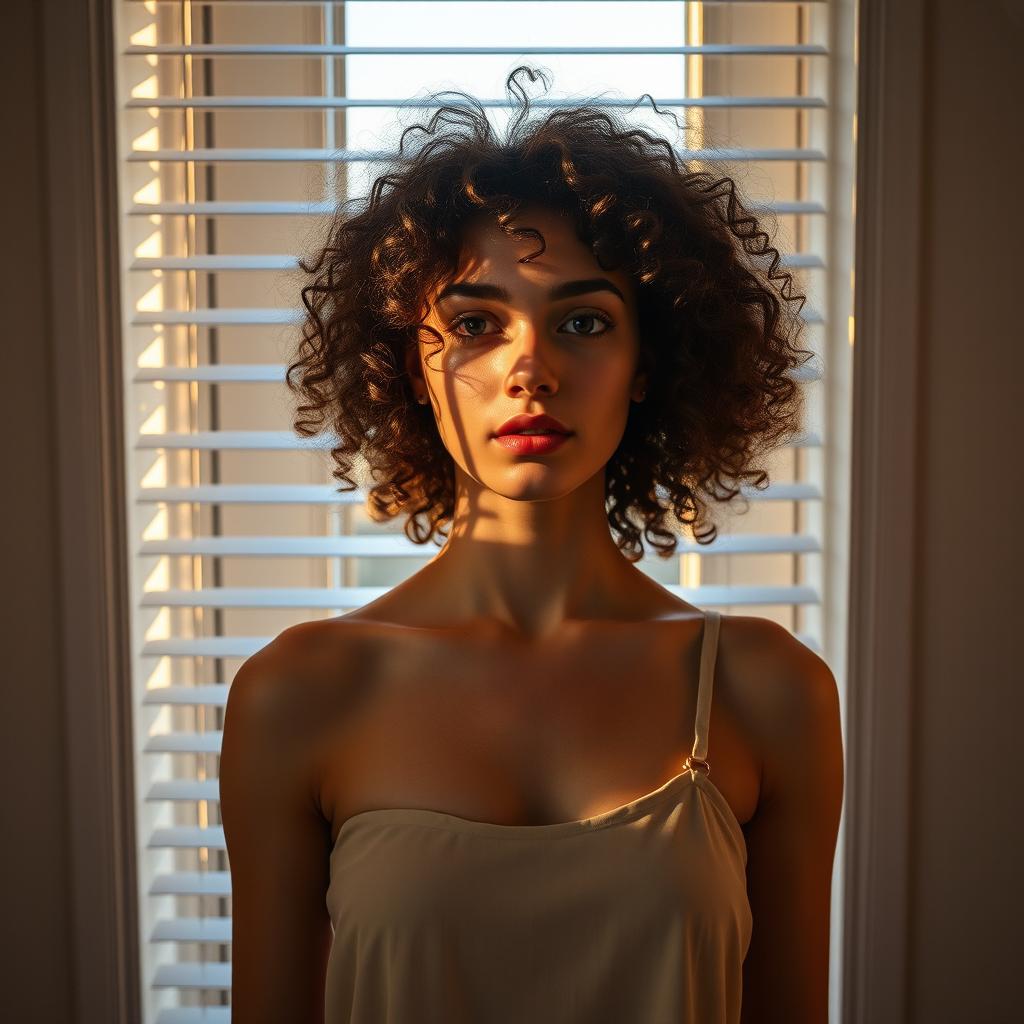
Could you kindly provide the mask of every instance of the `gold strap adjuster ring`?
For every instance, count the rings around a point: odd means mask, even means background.
[[[684,765],[687,770],[703,770],[704,774],[710,775],[710,765],[706,760],[692,755],[687,755]]]

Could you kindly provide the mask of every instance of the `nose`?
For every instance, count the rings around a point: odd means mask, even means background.
[[[516,383],[508,389],[510,395],[517,396],[525,392],[530,396],[537,394],[551,395],[555,393],[556,389],[544,382],[527,382],[523,383]]]
[[[543,329],[538,329],[532,322],[524,321],[518,334],[517,343],[509,347],[512,360],[512,366],[507,377],[506,390],[510,396],[520,396],[524,391],[531,395],[538,393],[549,395],[556,393],[558,389],[557,378],[542,350]]]

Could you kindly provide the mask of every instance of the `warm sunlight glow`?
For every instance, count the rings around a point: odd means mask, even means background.
[[[132,88],[131,93],[132,98],[154,98],[158,96],[158,81],[156,75],[151,75],[138,83]],[[149,108],[148,111],[152,116],[156,116],[156,108]]]
[[[171,623],[170,609],[165,607],[158,610],[156,614],[146,628],[144,638],[145,642],[171,638],[174,634]]]
[[[159,540],[168,538],[170,536],[169,532],[168,513],[166,506],[158,508],[150,521],[145,527],[142,534],[143,540]]]
[[[157,44],[157,27],[155,22],[151,22],[130,36],[129,40],[131,45],[138,46],[153,46]]]
[[[682,57],[684,70],[685,96],[692,98],[702,97],[704,93],[704,57],[699,54],[687,54]],[[705,110],[700,107],[690,107],[681,111],[681,119],[686,125],[686,145],[704,146],[706,127]],[[689,45],[702,45],[704,40],[703,5],[696,3],[686,3],[685,8],[686,27],[685,42]],[[690,142],[691,132],[695,142]]]
[[[172,684],[170,668],[171,664],[169,658],[161,657],[157,662],[149,676],[146,687],[147,690],[161,688]]]
[[[142,367],[159,367],[165,364],[164,338],[161,336],[154,339],[141,354],[136,365]]]
[[[162,232],[158,231],[154,231],[136,246],[133,252],[134,257],[157,257],[164,254]]]
[[[164,308],[163,285],[159,280],[145,293],[140,297],[136,304],[136,309],[140,311],[158,311]]]
[[[855,336],[855,318],[852,314],[848,319],[848,341],[850,346],[853,347]]]
[[[157,126],[153,126],[132,140],[132,149],[135,151],[156,151],[159,147],[159,132]]]
[[[169,559],[165,556],[157,559],[155,564],[146,578],[143,588],[144,592],[158,591],[164,592],[170,589],[170,572]]]
[[[167,464],[166,458],[162,455],[159,455],[141,477],[141,487],[164,487],[168,485]],[[163,515],[167,514],[166,509],[162,509]]]
[[[167,413],[165,407],[161,406],[154,409],[142,424],[140,428],[140,434],[163,433],[167,431]]]
[[[687,588],[691,587],[695,588],[701,586],[702,576],[702,561],[699,555],[692,553],[685,553],[680,556],[680,585]]]
[[[161,194],[159,180],[154,178],[133,194],[133,202],[140,204],[150,204],[159,202],[161,198]]]
[[[157,710],[152,718],[148,735],[153,736],[164,735],[173,731],[174,727],[171,715],[172,708],[168,705],[164,705]],[[147,637],[147,639],[160,639],[163,637]]]

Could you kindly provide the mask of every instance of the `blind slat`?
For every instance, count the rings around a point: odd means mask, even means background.
[[[284,382],[286,368],[284,364],[230,364],[220,363],[215,365],[195,366],[166,365],[141,367],[134,372],[133,378],[136,382],[167,381],[228,382],[238,383],[253,382]]]
[[[169,685],[147,688],[142,699],[145,705],[174,705],[223,707],[226,703],[229,684],[201,684],[199,685]]]
[[[155,896],[175,895],[186,896],[212,896],[225,897],[230,896],[230,873],[226,871],[183,871],[159,874],[154,877],[148,889],[149,894]]]
[[[198,536],[190,538],[169,538],[142,542],[138,553],[148,556],[171,555],[230,557],[357,557],[361,558],[414,557],[430,557],[430,551],[401,535],[373,536],[358,535],[336,536]],[[742,553],[747,554],[811,553],[821,551],[820,540],[808,534],[737,534],[719,536],[711,545],[702,545],[684,538],[677,549],[679,553],[697,553],[710,556]]]
[[[178,1007],[163,1009],[158,1012],[156,1019],[156,1024],[231,1024],[231,1009],[227,1006],[208,1006],[206,1007]],[[226,0],[219,0],[222,4]],[[165,0],[156,0],[157,3]]]
[[[498,55],[524,56],[537,55],[621,56],[684,55],[707,56],[777,56],[824,57],[828,55],[828,47],[818,44],[696,44],[633,46],[388,46],[361,46],[333,43],[193,43],[189,44],[135,44],[125,47],[122,52],[128,56],[295,56],[318,57],[359,56],[475,56]],[[416,106],[415,100],[410,100],[407,105]]]
[[[225,147],[180,149],[133,149],[124,157],[130,162],[283,162],[288,163],[307,162],[340,163],[393,161],[395,153],[388,151],[285,147],[265,147],[230,148]],[[825,151],[814,148],[722,148],[715,149],[675,149],[676,155],[680,160],[713,164],[723,162],[731,163],[788,161],[801,162],[825,162]]]
[[[167,215],[200,216],[243,215],[267,216],[274,215],[321,216],[330,214],[335,204],[325,201],[225,201],[209,200],[194,202],[161,202],[135,203],[126,212],[133,216]],[[766,202],[750,202],[749,207],[754,214],[797,215],[821,216],[827,213],[824,203],[815,201],[793,200],[782,200]]]
[[[160,657],[181,658],[246,658],[271,642],[273,636],[244,636],[235,634],[230,636],[198,637],[172,637],[144,642],[139,653],[144,658]]]
[[[224,990],[230,988],[230,964],[217,962],[162,964],[156,968],[153,983],[154,987],[162,988],[213,989]]]
[[[149,736],[143,746],[144,753],[158,754],[177,753],[203,754],[208,753],[219,753],[221,744],[221,731],[212,730],[208,732],[182,732],[160,733]]]
[[[131,325],[186,325],[209,326],[300,324],[304,316],[304,310],[296,308],[257,307],[227,308],[220,307],[189,310],[168,309],[157,311],[139,311],[132,314]]]
[[[219,781],[215,779],[175,779],[152,783],[145,797],[147,802],[202,801],[219,801]]]
[[[201,849],[222,850],[226,848],[223,828],[219,826],[174,826],[154,829],[147,844],[150,849]]]
[[[423,106],[414,102],[392,99],[305,95],[299,96],[269,96],[194,96],[188,97],[166,96],[140,97],[129,100],[126,105],[131,108],[187,109],[206,110],[229,109],[309,109],[317,110],[362,108],[405,108]],[[828,103],[823,97],[794,95],[790,96],[705,96],[696,97],[659,97],[654,101],[661,110],[668,107],[731,109],[758,108],[793,109],[826,109]],[[635,100],[602,97],[600,103],[607,107],[634,107]],[[486,108],[504,108],[508,106],[507,100],[481,100],[480,105]],[[542,102],[538,99],[537,106],[560,108],[570,105],[563,101]]]
[[[192,366],[148,366],[137,369],[132,378],[139,383],[148,381],[222,383],[284,383],[286,366],[282,364],[237,364],[219,363],[214,365]],[[795,380],[810,381],[822,379],[821,367],[810,363],[790,371],[787,375]]]
[[[144,592],[139,601],[142,607],[236,608],[291,608],[316,609],[355,608],[384,596],[391,587],[350,586],[346,587],[210,587],[191,590],[152,590]],[[734,585],[727,587],[712,585],[690,587],[668,584],[664,588],[683,599],[704,607],[720,604],[743,605],[772,605],[791,606],[820,603],[820,596],[814,588],[803,585],[762,586],[758,585]]]
[[[203,450],[295,451],[315,449],[325,450],[335,443],[336,439],[328,433],[312,438],[301,437],[286,431],[197,431],[190,433],[143,433],[136,435],[135,448],[142,450],[161,449],[180,449]],[[820,447],[821,439],[815,432],[804,431],[780,448],[811,448]]]
[[[210,255],[143,257],[135,258],[128,268],[135,271],[170,270],[232,271],[237,270],[289,270],[298,268],[298,256],[283,254],[220,254]]]
[[[227,917],[201,917],[199,918],[176,918],[157,921],[150,935],[150,942],[206,942],[231,943],[231,919]]]
[[[134,271],[173,270],[226,271],[294,270],[298,268],[299,256],[284,254],[220,254],[216,255],[197,255],[186,257],[165,256],[157,257],[142,257],[134,259],[128,268]],[[781,253],[779,267],[784,268],[824,268],[825,264],[821,256],[813,253],[802,252],[798,253]]]
[[[330,443],[325,437],[313,438],[304,438],[287,431],[234,431],[225,430],[221,431],[196,431],[192,433],[141,433],[136,436],[136,448],[144,450],[159,448],[217,450],[281,450],[294,451],[326,448]]]
[[[278,484],[246,485],[208,484],[192,486],[139,488],[136,493],[136,501],[141,504],[159,503],[235,504],[363,504],[366,495],[359,490],[338,493],[329,485],[300,485]],[[823,495],[820,487],[814,482],[772,482],[763,491],[744,485],[741,489],[742,496],[751,501],[778,500],[792,501],[821,500]]]
[[[144,311],[133,313],[131,320],[132,325],[187,325],[208,326],[300,324],[306,312],[301,309],[275,308],[225,308],[221,307],[190,310],[178,310]],[[824,322],[820,312],[806,305],[799,316],[807,324],[819,324]]]

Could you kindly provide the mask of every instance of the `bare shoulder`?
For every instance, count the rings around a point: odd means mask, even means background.
[[[350,676],[350,671],[370,649],[365,632],[358,623],[335,619],[304,622],[288,627],[243,662],[232,681],[230,692],[237,702],[268,704],[281,711],[295,699],[298,687],[304,688],[303,697],[308,697],[308,689],[332,674],[334,679],[340,681]]]
[[[368,646],[362,631],[357,625],[335,620],[305,622],[289,627],[243,662],[230,684],[225,715],[225,744],[232,733],[283,753],[288,746],[312,751],[316,734],[329,722],[351,693],[351,683],[366,667]]]
[[[743,965],[743,1021],[823,1021],[827,1018],[831,890],[833,866],[843,797],[844,774],[839,697],[835,680],[825,660],[780,625],[759,617],[730,617],[723,621],[721,652],[733,669],[727,674],[761,764],[761,781],[756,810],[743,829],[748,853],[746,872],[748,893],[754,924],[751,942]]]
[[[232,912],[232,1017],[245,1021],[322,1020],[324,979],[332,936],[331,923],[324,895],[330,885],[330,827],[317,789],[318,717],[328,689],[319,661],[326,662],[332,634],[317,622],[288,628],[242,663],[231,682],[225,717],[219,776],[221,817],[231,876]]]
[[[745,731],[756,748],[764,765],[770,766],[838,740],[840,721],[839,694],[834,676],[826,661],[780,624],[762,617],[723,615],[719,646],[719,656],[731,711],[742,723]]]
[[[300,692],[311,677],[311,654],[326,642],[319,623],[309,622],[287,628],[245,660],[234,675],[228,693],[228,713],[243,711],[248,715],[273,719],[276,715],[292,713],[295,705],[301,704]]]

